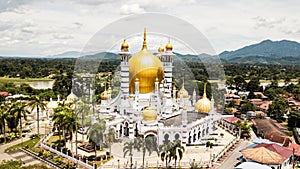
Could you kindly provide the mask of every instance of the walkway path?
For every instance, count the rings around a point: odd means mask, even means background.
[[[9,143],[1,145],[0,148],[0,155],[1,153],[0,158],[0,162],[3,162],[1,161],[5,160],[16,159],[14,158],[10,155],[9,154],[4,152],[5,150],[6,149],[14,145],[18,144],[22,142],[22,139],[18,139],[18,140],[13,141]],[[23,137],[23,141],[26,141],[30,139],[29,137],[25,137],[24,139]]]
[[[231,152],[229,152],[229,154],[227,158],[225,160],[218,168],[219,169],[233,169],[235,164],[236,164],[240,161],[236,159],[238,158],[243,154],[239,151],[247,147],[253,143],[247,140],[243,141],[240,141],[242,142]]]

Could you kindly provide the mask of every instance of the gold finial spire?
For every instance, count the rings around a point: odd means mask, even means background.
[[[184,90],[184,77],[183,79],[182,87]]]
[[[173,47],[170,42],[170,36],[168,39],[168,43],[165,48],[166,48],[166,51],[172,51]]]
[[[206,83],[204,83],[204,89],[203,98],[207,98],[206,93]]]
[[[142,50],[147,49],[146,36],[146,28],[144,28],[144,39],[143,43]]]

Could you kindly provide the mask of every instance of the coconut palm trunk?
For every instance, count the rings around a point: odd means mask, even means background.
[[[36,106],[37,112],[37,133],[39,137],[40,133],[39,128],[40,130],[39,123],[39,106]]]

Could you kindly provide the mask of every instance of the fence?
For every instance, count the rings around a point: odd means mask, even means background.
[[[49,166],[50,166],[56,169],[60,169],[61,168],[57,166],[51,162],[50,162],[39,157],[35,154],[30,151],[29,151],[25,149],[21,148],[18,150],[20,150],[29,155],[41,161]]]
[[[59,151],[52,148],[45,144],[46,141],[50,138],[52,134],[48,134],[42,141],[41,143],[41,147],[47,150],[60,156],[62,156],[62,157],[74,162],[76,165],[78,162],[78,165],[82,166],[88,169],[94,169],[94,166],[92,166],[82,161],[72,157]]]

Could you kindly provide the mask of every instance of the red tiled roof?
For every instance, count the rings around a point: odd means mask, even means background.
[[[0,96],[1,95],[5,97],[9,95],[9,93],[7,92],[0,92]]]
[[[238,121],[242,121],[242,120],[238,118],[233,116],[234,117],[224,117],[223,119],[228,122],[231,123],[237,122]]]
[[[293,151],[293,148],[295,150],[295,154],[296,156],[300,156],[300,145],[293,143],[292,142],[288,148]]]
[[[267,101],[263,103],[259,106],[261,109],[268,110],[269,108],[269,104],[270,106],[271,102]]]
[[[289,149],[284,147],[277,144],[272,143],[272,144],[261,143],[254,147],[255,148],[264,147],[271,151],[275,152],[279,154],[286,159],[291,157],[293,154],[292,150]]]
[[[253,92],[255,96],[256,95],[261,95],[263,98],[264,94],[261,92]]]

